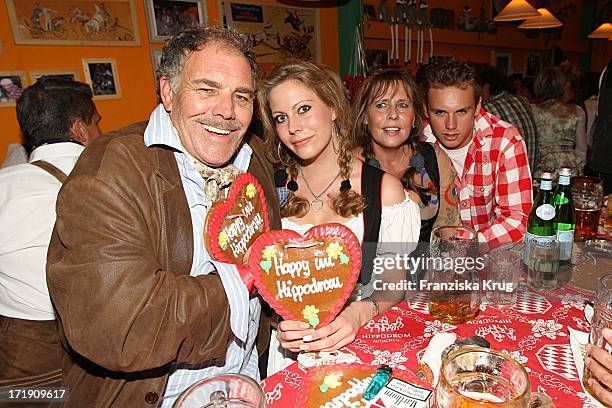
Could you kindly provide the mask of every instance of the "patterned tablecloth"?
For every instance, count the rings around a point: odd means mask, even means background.
[[[494,349],[509,353],[526,368],[530,375],[533,391],[544,392],[552,398],[558,408],[592,407],[581,386],[570,347],[568,327],[583,331],[589,331],[584,315],[585,302],[589,296],[565,287],[545,294],[539,294],[521,287],[517,302],[512,308],[499,309],[483,304],[479,313],[475,319],[467,323],[454,325],[432,320],[429,315],[425,298],[418,295],[408,303],[404,302],[382,314],[362,327],[357,339],[347,348],[355,352],[363,363],[375,365],[386,364],[398,369],[414,372],[420,357],[433,335],[440,332],[455,332],[460,338],[478,335],[486,338]],[[296,363],[286,369],[262,381],[269,407],[293,407],[305,372]]]

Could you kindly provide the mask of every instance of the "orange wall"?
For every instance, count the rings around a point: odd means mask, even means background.
[[[0,71],[26,71],[25,78],[29,82],[28,70],[76,70],[80,76],[80,80],[84,80],[81,58],[112,58],[116,59],[122,99],[110,100],[97,100],[96,105],[103,118],[101,125],[103,131],[110,131],[140,120],[147,119],[156,103],[155,87],[150,50],[161,45],[157,43],[150,44],[146,23],[144,1],[135,0],[141,43],[140,47],[47,46],[14,45],[5,1],[0,2],[0,34],[2,42],[0,46]],[[320,9],[320,34],[322,46],[321,54],[322,62],[337,68],[339,64],[338,55],[337,13],[335,8]],[[0,106],[0,121],[2,125],[0,135],[0,163],[5,159],[7,144],[20,142],[20,134],[14,107]],[[218,24],[218,9],[216,0],[208,0],[209,23]]]

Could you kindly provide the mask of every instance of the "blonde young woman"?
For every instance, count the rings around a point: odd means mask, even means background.
[[[355,98],[353,106],[354,119],[353,132],[357,145],[356,154],[360,155],[368,163],[398,177],[420,207],[421,223],[420,242],[429,242],[432,229],[438,226],[460,224],[456,203],[457,199],[454,187],[455,173],[446,152],[428,142],[419,142],[419,135],[424,119],[422,100],[419,90],[414,80],[405,70],[397,68],[388,68],[371,73],[361,86]]]
[[[303,233],[314,225],[333,222],[342,223],[353,231],[362,244],[379,242],[412,243],[418,241],[420,221],[418,206],[407,195],[400,181],[396,178],[370,166],[351,154],[353,143],[350,136],[350,112],[347,99],[337,78],[325,68],[309,62],[295,62],[281,65],[268,75],[260,87],[258,99],[270,160],[287,168],[289,197],[282,210],[283,228]],[[269,375],[282,369],[294,361],[296,351],[331,351],[339,349],[353,341],[360,327],[373,317],[403,299],[405,293],[386,293],[374,292],[368,258],[363,260],[361,296],[354,296],[333,322],[323,328],[312,330],[307,323],[295,321],[283,321],[279,323],[276,334],[272,335],[268,368]],[[379,244],[376,254],[381,255],[384,251]]]

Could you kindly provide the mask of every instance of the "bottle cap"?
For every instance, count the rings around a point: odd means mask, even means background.
[[[552,179],[552,173],[550,172],[543,172],[541,175],[541,179],[553,180]]]
[[[571,169],[568,167],[561,167],[559,173],[560,176],[571,176]]]

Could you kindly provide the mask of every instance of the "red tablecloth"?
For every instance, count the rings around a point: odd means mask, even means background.
[[[418,295],[408,303],[402,303],[382,314],[362,327],[357,339],[348,348],[356,353],[363,363],[376,365],[387,364],[395,368],[414,372],[420,357],[433,335],[440,332],[455,332],[460,338],[478,335],[486,338],[494,349],[508,352],[528,370],[531,380],[532,390],[546,393],[552,398],[558,408],[592,407],[582,388],[574,363],[569,341],[568,327],[588,332],[588,324],[584,317],[584,307],[587,296],[567,288],[562,288],[550,293],[538,294],[521,287],[517,303],[510,309],[497,309],[483,304],[477,317],[468,323],[455,325],[447,324],[432,320],[428,313],[426,300]],[[286,369],[262,381],[269,407],[293,407],[305,372],[295,363]]]

